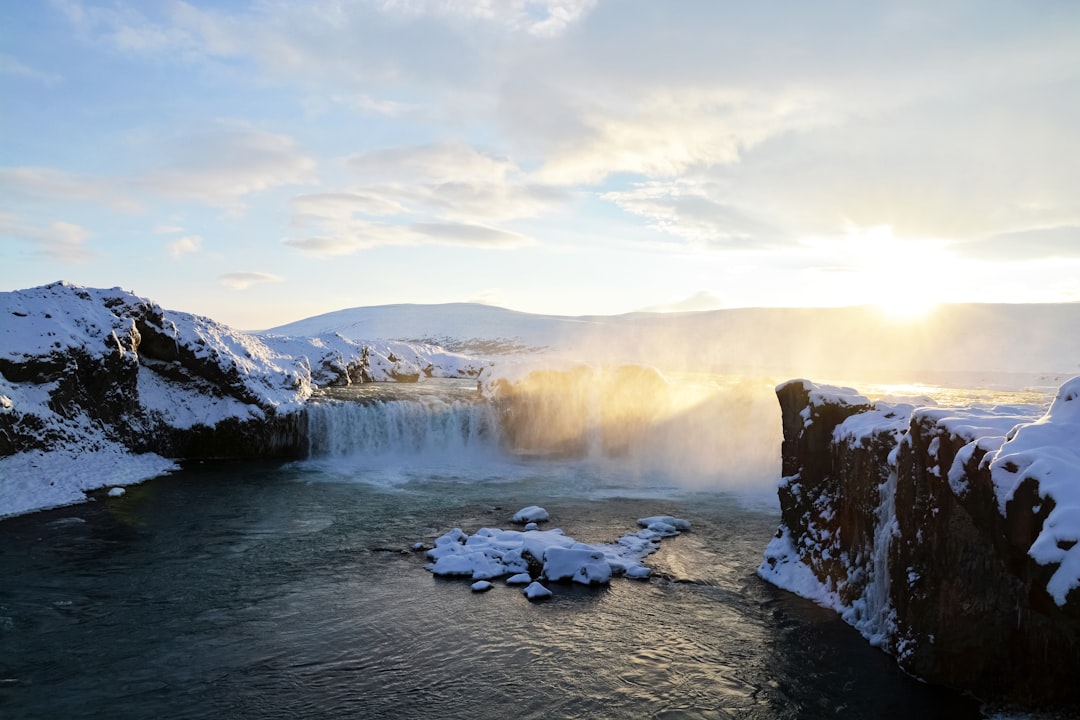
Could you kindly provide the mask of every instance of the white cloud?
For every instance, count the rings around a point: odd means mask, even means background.
[[[174,258],[178,258],[184,255],[198,251],[201,248],[202,242],[201,236],[189,235],[177,239],[171,242],[167,246],[167,250],[170,256]]]
[[[364,214],[384,215],[394,213],[432,214],[437,217],[462,223],[487,223],[539,215],[567,203],[570,197],[563,189],[533,182],[508,158],[485,153],[461,141],[449,141],[436,144],[379,149],[347,158],[346,165],[359,179],[369,182],[354,193],[359,201],[349,212],[364,212],[360,206],[376,198],[384,205],[385,211]]]
[[[401,214],[407,211],[401,203],[386,196],[385,192],[365,190],[353,191],[329,192],[303,195],[293,198],[292,205],[297,218],[294,222],[302,223],[306,220],[318,221],[325,218],[330,219],[347,220],[357,215],[378,217]]]
[[[461,140],[455,140],[420,146],[407,146],[377,149],[352,156],[346,159],[346,164],[358,177],[369,180],[397,181],[470,182],[502,182],[512,175],[519,174],[517,168],[509,159],[484,153]]]
[[[514,232],[481,225],[445,222],[420,222],[402,225],[395,225],[359,220],[348,220],[325,224],[328,232],[301,237],[285,238],[284,244],[307,254],[322,256],[340,256],[379,246],[408,246],[433,244],[484,249],[511,249],[531,244],[531,238]]]
[[[138,201],[119,187],[120,183],[115,178],[79,175],[52,168],[38,167],[0,167],[0,194],[7,200],[17,199],[24,202],[47,203],[58,201],[73,201],[89,203],[102,203],[125,212],[133,212],[141,209]]]
[[[442,0],[435,2],[428,0],[389,0],[384,5],[385,9],[409,15],[439,17],[449,20],[481,21],[515,31],[523,31],[538,37],[556,37],[587,15],[597,5],[597,0]]]
[[[580,107],[563,108],[576,115],[579,128],[574,134],[565,133],[550,139],[544,162],[537,175],[541,181],[564,184],[597,183],[614,174],[627,173],[656,178],[672,178],[691,170],[738,163],[746,151],[775,135],[816,126],[824,121],[825,115],[814,108],[821,100],[808,93],[755,93],[735,90],[685,88],[673,91],[655,90],[621,95],[616,99],[601,96],[579,101]]]
[[[221,284],[237,290],[245,290],[253,285],[266,283],[279,282],[284,279],[277,275],[261,272],[233,272],[220,275],[218,279]]]
[[[316,161],[299,149],[291,137],[260,130],[241,123],[218,122],[205,129],[160,142],[156,139],[141,150],[154,162],[151,167],[121,176],[87,176],[47,167],[0,167],[0,193],[8,202],[14,199],[38,203],[75,202],[104,204],[125,212],[137,212],[144,206],[136,196],[145,193],[237,211],[243,208],[242,200],[245,196],[278,187],[315,182]]]
[[[982,259],[1001,261],[1017,261],[1052,258],[1080,258],[1080,225],[1072,225],[1044,228],[1033,228],[1003,233],[988,238],[956,244],[956,250],[965,256]]]
[[[55,221],[44,227],[28,225],[7,214],[0,214],[0,233],[28,243],[52,259],[64,263],[79,264],[87,261],[94,255],[85,245],[85,240],[90,236],[90,232],[78,225],[64,221]]]
[[[0,75],[31,80],[49,86],[57,85],[63,81],[63,77],[55,73],[38,69],[27,65],[18,59],[10,55],[0,53]]]
[[[689,181],[652,181],[638,184],[627,190],[604,193],[601,197],[612,202],[628,213],[646,219],[650,228],[683,238],[702,248],[715,249],[759,249],[788,242],[778,230],[767,223],[752,217],[751,212],[739,207],[734,201],[724,198],[725,193],[722,187],[709,183]]]
[[[453,141],[426,145],[386,148],[346,158],[345,165],[367,184],[347,190],[301,195],[293,199],[293,236],[283,241],[290,247],[315,255],[341,255],[376,246],[438,244],[468,247],[501,248],[519,247],[533,241],[521,233],[495,227],[497,223],[538,215],[567,204],[569,196],[561,189],[527,182],[524,174],[506,158],[484,153],[463,142]]]
[[[148,170],[138,178],[138,185],[154,192],[178,199],[237,210],[242,207],[240,199],[246,195],[282,186],[307,183],[315,181],[316,161],[300,151],[292,137],[268,132],[239,123],[219,123],[205,130],[180,137],[167,145],[164,157],[156,167]]]
[[[51,5],[61,13],[84,40],[101,43],[120,52],[135,54],[192,52],[196,50],[199,39],[186,29],[170,22],[166,18],[156,19],[142,13],[146,6],[139,8],[115,4],[104,6],[80,0],[51,0]],[[186,3],[177,3],[180,7]]]

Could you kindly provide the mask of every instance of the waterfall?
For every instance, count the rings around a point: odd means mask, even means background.
[[[442,471],[476,471],[490,461],[504,471],[504,463],[580,462],[592,471],[640,484],[656,482],[686,486],[756,490],[775,498],[774,482],[779,470],[776,449],[780,442],[775,397],[771,383],[699,377],[668,380],[652,369],[631,366],[612,369],[536,372],[487,396],[478,393],[475,380],[427,379],[419,383],[375,383],[323,390],[307,404],[308,458],[318,461],[344,460],[349,470],[411,466]]]
[[[309,456],[316,459],[349,457],[436,456],[457,457],[495,452],[500,444],[500,433],[495,409],[487,402],[451,400],[428,396],[419,398],[364,402],[335,400],[320,400],[310,403],[307,409],[309,448]]]

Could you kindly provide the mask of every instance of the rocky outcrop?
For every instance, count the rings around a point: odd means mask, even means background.
[[[308,451],[304,405],[316,386],[378,381],[416,381],[422,376],[477,376],[484,364],[433,347],[359,341],[336,334],[313,338],[264,336],[240,332],[204,317],[169,310],[119,289],[93,289],[63,283],[0,294],[0,458],[22,452],[63,448],[86,452],[108,445],[175,458],[300,457]]]
[[[1080,537],[1080,377],[1064,384],[1049,412],[1025,406],[956,409],[870,402],[850,389],[823,387],[795,380],[776,388],[783,415],[783,478],[779,489],[782,523],[759,571],[764,578],[836,609],[873,642],[895,656],[904,669],[928,681],[966,689],[983,698],[1072,704],[1080,701],[1080,550],[1075,548]]]
[[[310,381],[291,359],[276,356],[255,339],[204,318],[180,313],[168,313],[153,303],[120,290],[99,290],[60,283],[4,295],[0,325],[5,347],[0,357],[1,394],[4,399],[0,420],[0,456],[32,450],[49,450],[64,446],[89,450],[110,442],[137,452],[153,452],[173,458],[211,457],[296,456],[304,452],[303,424],[297,420],[301,402],[311,391]]]

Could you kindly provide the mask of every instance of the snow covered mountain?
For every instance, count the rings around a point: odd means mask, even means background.
[[[267,334],[306,336],[336,333],[349,338],[381,338],[438,344],[450,350],[476,354],[499,354],[540,350],[586,362],[636,362],[673,370],[713,371],[784,376],[811,376],[842,380],[948,383],[973,381],[1004,386],[1036,383],[1055,386],[1080,369],[1080,303],[1046,305],[944,305],[920,321],[891,319],[875,307],[819,308],[753,308],[684,313],[633,313],[624,315],[571,317],[535,315],[476,304],[392,305],[339,310],[268,330]]]

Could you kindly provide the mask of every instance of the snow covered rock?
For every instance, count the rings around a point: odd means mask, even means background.
[[[539,582],[534,581],[527,586],[522,590],[523,594],[531,601],[543,600],[552,597],[553,593]]]
[[[849,389],[818,386],[801,379],[777,387],[784,421],[783,476],[779,487],[782,521],[776,537],[770,542],[758,574],[774,583],[833,608],[878,646],[895,655],[904,669],[929,681],[967,689],[985,698],[1080,700],[1080,553],[1080,377],[1063,384],[1050,410],[1033,406],[945,408],[871,402]]]
[[[544,508],[537,506],[528,506],[517,511],[512,518],[513,522],[521,524],[536,523],[549,520],[549,514]]]
[[[587,544],[577,542],[558,528],[546,531],[530,530],[521,531],[482,528],[470,536],[459,528],[454,528],[436,539],[434,545],[426,554],[431,563],[427,567],[433,574],[441,576],[465,576],[477,581],[506,577],[507,585],[527,584],[538,578],[551,582],[574,582],[587,585],[608,584],[614,575],[646,580],[652,572],[643,563],[644,559],[658,549],[662,538],[680,534],[675,528],[689,529],[690,522],[668,516],[649,517],[649,527],[624,535],[614,543]],[[663,532],[655,530],[654,526],[662,526]]]
[[[550,581],[559,581],[570,580],[581,584],[590,585],[606,584],[610,581],[612,573],[610,565],[606,562],[604,552],[589,546],[577,544],[569,548],[553,547],[547,550],[543,567],[543,576]]]
[[[279,355],[256,338],[198,316],[165,311],[153,303],[118,289],[102,290],[59,283],[0,295],[0,393],[5,399],[0,419],[0,456],[38,449],[49,450],[63,446],[90,449],[113,442],[137,452],[151,451],[171,457],[194,456],[294,454],[301,440],[295,414],[311,390],[307,374],[290,358]]]

